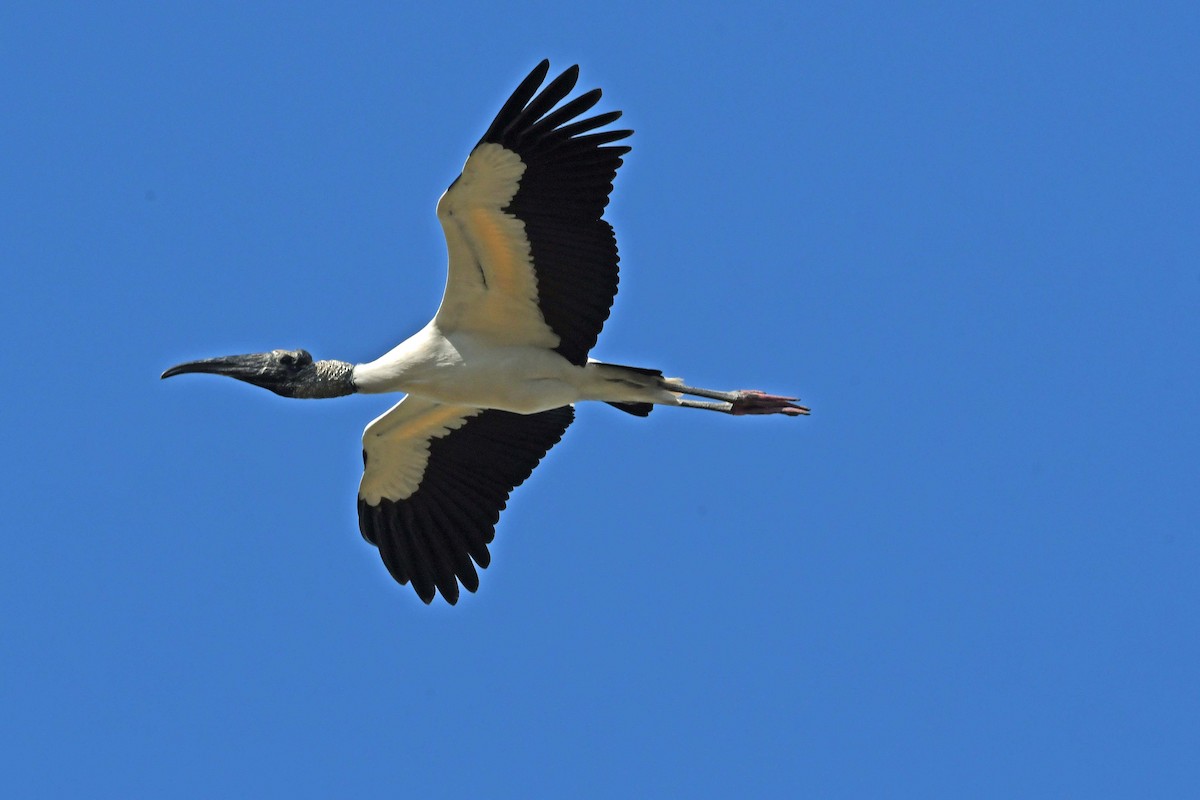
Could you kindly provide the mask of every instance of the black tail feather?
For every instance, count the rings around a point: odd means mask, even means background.
[[[608,402],[609,405],[629,414],[640,417],[647,417],[653,409],[653,403],[631,402]]]
[[[592,362],[602,366],[612,367],[640,374],[661,377],[663,376],[663,371],[656,369],[614,364],[607,362]]]

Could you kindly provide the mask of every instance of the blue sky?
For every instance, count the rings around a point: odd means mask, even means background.
[[[581,9],[563,4],[423,4],[336,11],[317,4],[24,4],[0,10],[0,234],[6,509],[0,577],[0,788],[6,796],[460,796],[1167,797],[1194,791],[1200,742],[1200,491],[1199,13],[1193,4],[1010,3],[984,10],[955,3],[656,7],[617,2]],[[622,292],[595,356],[665,369],[699,384],[798,392],[815,411],[811,419],[742,419],[661,409],[646,421],[590,406],[509,505],[479,594],[429,608],[392,582],[354,520],[361,429],[391,398],[293,402],[228,380],[157,380],[164,367],[187,359],[292,346],[351,361],[370,361],[424,323],[440,299],[446,255],[432,206],[515,83],[543,56],[558,69],[575,63],[636,132],[609,211],[623,252]]]

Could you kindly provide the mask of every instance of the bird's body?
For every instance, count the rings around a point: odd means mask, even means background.
[[[494,527],[512,489],[521,483],[572,422],[577,401],[603,401],[634,415],[646,416],[655,405],[700,408],[734,414],[806,414],[794,399],[751,391],[725,392],[691,387],[656,370],[602,363],[589,358],[616,294],[618,255],[611,227],[601,218],[627,146],[610,144],[630,136],[629,130],[599,130],[621,116],[617,111],[579,118],[601,98],[598,88],[563,103],[578,78],[573,66],[542,88],[550,65],[542,61],[509,98],[436,208],[450,254],[447,284],[440,307],[429,324],[384,355],[365,364],[314,360],[305,350],[285,350],[188,362],[166,371],[163,377],[190,372],[224,374],[294,398],[323,398],[358,393],[405,392],[406,398],[367,426],[363,438],[364,473],[358,500],[361,533],[376,546],[395,580],[412,585],[427,604],[439,591],[450,604],[457,601],[460,584],[472,592],[478,587],[477,569],[488,566]]]
[[[354,366],[353,377],[359,393],[401,392],[440,402],[530,414],[582,401],[673,403],[677,397],[635,371],[594,361],[577,367],[551,349],[524,344],[499,344],[472,332],[445,333],[431,324],[377,360]]]

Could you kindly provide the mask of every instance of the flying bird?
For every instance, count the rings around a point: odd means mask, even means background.
[[[162,379],[191,372],[224,375],[294,398],[329,398],[358,393],[402,392],[407,396],[365,428],[363,439],[364,472],[357,497],[361,536],[376,547],[394,580],[411,586],[427,605],[439,592],[450,605],[458,602],[460,586],[474,593],[479,585],[478,571],[489,566],[495,526],[512,490],[523,482],[573,421],[576,401],[602,401],[634,416],[646,417],[656,404],[741,415],[810,413],[793,398],[753,390],[721,391],[692,387],[657,370],[604,363],[589,358],[617,292],[619,259],[612,227],[602,218],[626,145],[630,130],[607,128],[622,115],[618,110],[586,116],[602,96],[598,87],[563,103],[576,85],[579,69],[573,65],[544,86],[550,63],[544,60],[516,87],[436,205],[449,256],[447,284],[437,313],[425,327],[374,361],[358,364],[313,358],[305,349],[282,350],[185,362],[163,372]]]

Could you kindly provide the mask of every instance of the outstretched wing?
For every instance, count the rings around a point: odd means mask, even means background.
[[[477,591],[479,580],[475,565],[482,569],[490,563],[489,543],[494,539],[494,528],[513,488],[525,480],[574,419],[573,407],[566,406],[531,415],[442,404],[410,395],[374,421],[364,430],[364,472],[358,497],[359,527],[365,539],[377,547],[389,572],[401,584],[411,583],[423,602],[430,603],[438,591],[449,604],[457,603],[460,584],[470,592]]]
[[[549,61],[541,62],[509,98],[467,160],[462,172],[440,199],[436,210],[447,240],[449,267],[447,286],[435,321],[443,331],[473,331],[498,344],[530,345],[552,348],[576,365],[583,365],[609,314],[618,283],[618,253],[611,226],[602,219],[621,158],[631,148],[608,145],[632,134],[629,130],[594,131],[620,118],[619,110],[579,119],[599,101],[602,92],[595,88],[554,109],[575,87],[579,68],[573,65],[538,92],[549,71]]]

